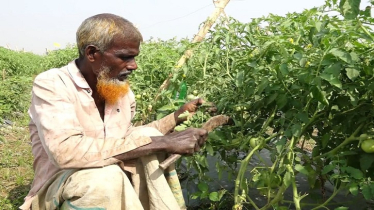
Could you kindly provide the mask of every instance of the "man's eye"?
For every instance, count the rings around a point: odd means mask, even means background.
[[[119,58],[125,61],[130,60],[134,58],[133,56],[122,56]]]

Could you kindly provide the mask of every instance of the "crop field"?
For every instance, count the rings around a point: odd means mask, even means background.
[[[183,158],[183,165],[178,166],[182,177],[197,185],[196,190],[187,192],[189,200],[198,200],[199,207],[190,205],[189,209],[273,209],[277,210],[292,209],[372,209],[374,194],[374,131],[374,37],[371,27],[374,23],[369,10],[359,10],[360,0],[327,0],[326,5],[283,16],[271,15],[243,23],[231,18],[222,18],[213,27],[202,42],[193,44],[188,40],[148,40],[141,44],[141,52],[137,59],[139,67],[130,78],[131,86],[136,95],[137,105],[135,124],[144,124],[160,118],[178,109],[181,100],[175,100],[175,93],[183,82],[187,84],[188,99],[199,96],[216,105],[218,114],[224,114],[233,118],[233,123],[219,128],[210,133],[206,146],[196,155]],[[13,51],[0,47],[0,209],[18,209],[29,189],[33,176],[31,146],[28,131],[28,110],[33,79],[37,74],[50,68],[61,67],[77,57],[77,50],[74,45],[42,55]],[[188,122],[178,128],[199,127],[214,114],[203,107]],[[176,66],[176,62],[188,48],[194,51],[184,66]],[[214,185],[220,179],[226,179],[229,187]],[[166,89],[159,88],[170,75],[170,86]],[[211,174],[217,174],[217,179],[212,179]]]

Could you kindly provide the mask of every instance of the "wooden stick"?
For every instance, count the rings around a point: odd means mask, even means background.
[[[212,14],[211,14],[205,22],[203,26],[198,33],[194,38],[191,43],[197,43],[202,41],[208,32],[209,30],[224,10],[225,6],[226,7],[230,0],[219,0],[214,2],[216,7]],[[192,55],[193,53],[194,52],[190,49],[185,51],[184,55],[179,59],[176,66],[171,74],[169,74],[168,78],[164,81],[160,87],[155,99],[156,102],[159,97],[159,95],[163,90],[167,89],[170,83],[170,79],[173,77],[173,73],[178,73],[179,70]]]
[[[209,132],[210,132],[217,127],[228,123],[230,118],[228,116],[222,115],[218,115],[209,119],[209,120],[201,127]],[[158,166],[164,170],[167,168],[181,157],[181,155],[179,154],[172,154],[165,160],[160,164]]]

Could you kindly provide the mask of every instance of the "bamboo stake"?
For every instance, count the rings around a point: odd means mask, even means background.
[[[205,23],[198,33],[194,38],[191,43],[197,43],[202,41],[208,32],[209,30],[218,18],[223,11],[224,13],[224,8],[226,7],[230,0],[218,0],[214,2],[216,7],[212,14],[210,15]],[[192,55],[193,51],[190,49],[185,51],[184,55],[179,59],[176,66],[173,71],[163,83],[160,87],[155,99],[156,102],[159,96],[159,95],[162,91],[163,90],[167,89],[170,83],[170,79],[172,78],[173,74],[178,72],[178,71]]]

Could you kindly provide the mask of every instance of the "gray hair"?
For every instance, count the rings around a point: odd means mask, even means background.
[[[99,14],[88,18],[82,22],[78,29],[76,33],[76,37],[77,45],[80,57],[84,55],[86,47],[90,45],[93,45],[99,48],[100,51],[103,52],[109,48],[113,41],[116,36],[123,38],[128,38],[137,41],[141,42],[143,39],[141,34],[135,26],[128,20],[116,15],[112,14],[105,13],[103,14]]]

